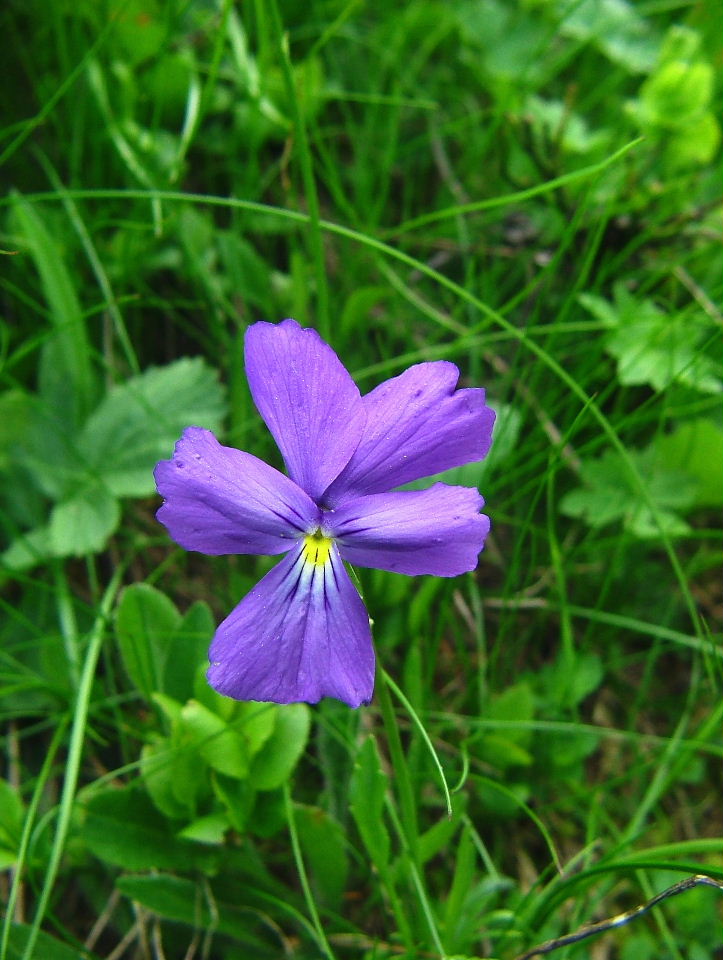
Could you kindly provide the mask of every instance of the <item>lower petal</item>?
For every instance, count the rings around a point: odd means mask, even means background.
[[[324,563],[315,562],[304,543],[300,543],[256,585],[218,628],[209,652],[211,664],[207,674],[210,685],[220,693],[238,700],[272,701],[278,703],[304,702],[315,703],[325,696],[335,697],[354,708],[369,702],[373,692],[375,663],[368,615],[357,591],[351,582],[335,547],[325,552]]]

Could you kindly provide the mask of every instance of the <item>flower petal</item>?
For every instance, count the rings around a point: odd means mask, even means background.
[[[367,418],[363,436],[350,462],[325,493],[323,500],[333,507],[347,496],[385,492],[410,481],[435,474],[452,467],[483,459],[490,446],[495,413],[485,402],[485,390],[475,388],[455,390],[459,375],[458,367],[446,361],[434,361],[412,366],[400,375],[381,384],[362,399]]]
[[[476,489],[438,483],[424,491],[403,491],[366,496],[343,502],[338,509],[325,515],[323,527],[332,531],[343,559],[355,565],[382,569],[413,575],[433,575],[451,577],[474,569],[490,527],[489,517],[478,513],[484,502]]]
[[[281,450],[290,476],[313,498],[318,498],[351,458],[362,434],[365,416],[359,390],[334,352],[313,329],[303,329],[293,320],[286,320],[279,324],[258,322],[248,328],[245,339],[246,372],[251,392],[257,407]]]
[[[325,696],[335,697],[353,707],[368,703],[373,693],[374,677],[374,655],[368,616],[360,597],[350,580],[336,549],[333,545],[324,564],[316,564],[307,556],[304,544],[300,544],[262,579],[219,626],[209,652],[211,664],[207,674],[209,682],[218,692],[236,699],[287,703],[303,701],[315,703]]]
[[[165,501],[157,513],[158,520],[164,524],[173,540],[186,549],[213,555],[239,553],[274,555],[288,551],[300,537],[318,524],[319,510],[307,494],[283,474],[248,453],[221,445],[211,431],[189,426],[176,444],[172,459],[159,462],[154,471],[158,491]]]

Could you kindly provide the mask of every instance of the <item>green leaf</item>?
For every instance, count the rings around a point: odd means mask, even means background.
[[[163,674],[169,651],[169,641],[180,627],[181,617],[175,606],[164,594],[148,584],[140,583],[125,588],[121,594],[116,615],[116,635],[125,669],[133,683],[148,701],[154,693],[163,690]]]
[[[683,472],[694,478],[697,484],[694,499],[695,506],[704,506],[717,507],[723,505],[723,431],[712,419],[700,418],[683,424],[671,433],[658,438],[655,447],[660,457],[671,469]]]
[[[606,451],[599,459],[583,461],[580,474],[583,486],[565,495],[560,502],[560,511],[569,516],[582,518],[592,527],[601,527],[620,520],[633,535],[642,539],[654,538],[660,535],[656,519],[616,451]],[[644,451],[628,451],[634,467],[646,485],[649,497],[655,508],[662,532],[671,536],[684,535],[690,529],[678,514],[692,507],[695,496],[695,483],[687,473],[669,469],[664,459],[651,447]]]
[[[700,61],[691,63],[681,60],[673,60],[663,64],[646,80],[641,89],[641,99],[648,118],[652,122],[664,128],[673,129],[686,124],[692,119],[706,111],[712,98],[714,76],[713,67],[708,63]]]
[[[27,570],[44,561],[52,556],[51,540],[49,527],[45,525],[18,536],[3,553],[1,557],[2,565],[11,570],[18,571]]]
[[[267,742],[273,733],[277,720],[278,707],[274,704],[254,702],[238,702],[232,717],[233,729],[245,740],[250,758],[255,756]]]
[[[192,605],[176,628],[165,638],[159,634],[160,639],[166,650],[160,689],[180,702],[184,702],[193,696],[195,679],[199,666],[207,664],[207,651],[215,629],[214,619],[208,604],[202,601],[198,601]]]
[[[190,700],[181,710],[181,723],[184,731],[195,745],[201,757],[211,768],[227,776],[243,779],[249,774],[249,761],[247,744],[241,736],[237,733],[223,720],[198,701]]]
[[[216,845],[223,844],[226,832],[232,827],[226,813],[216,812],[195,820],[179,832],[179,837],[201,843]]]
[[[204,847],[177,838],[167,821],[156,809],[145,794],[133,787],[96,793],[86,802],[84,819],[79,829],[80,838],[94,855],[105,862],[132,870],[203,868],[214,862]]]
[[[169,874],[162,873],[153,875],[128,875],[117,878],[116,887],[125,895],[160,916],[199,930],[214,930],[234,938],[249,951],[243,955],[258,957],[278,956],[278,953],[270,952],[268,943],[256,935],[250,927],[255,921],[255,912],[250,914],[249,908],[237,907],[221,900],[213,893],[213,912],[209,904],[208,893],[201,884]]]
[[[657,390],[662,390],[676,382],[703,393],[716,394],[723,391],[723,387],[717,366],[712,359],[699,350],[697,345],[709,331],[711,325],[703,319],[683,313],[673,315],[663,312],[649,299],[640,300],[632,296],[621,282],[615,285],[613,303],[593,295],[583,294],[578,297],[583,306],[605,323],[611,329],[605,339],[606,350],[617,360],[618,377],[622,385],[635,385],[648,384]]]
[[[212,777],[212,788],[216,797],[224,807],[224,812],[231,827],[239,833],[243,833],[246,829],[249,818],[252,813],[256,797],[256,793],[249,781],[226,777],[217,774]]]
[[[10,785],[7,780],[0,779],[0,869],[6,869],[15,863],[22,830],[24,810],[18,791]]]
[[[39,930],[36,937],[32,957],[44,960],[82,960],[91,955],[75,947],[71,947],[41,930]],[[32,928],[29,924],[11,923],[9,930],[7,960],[24,960],[26,947],[31,937]]]
[[[199,358],[184,358],[162,368],[152,368],[111,389],[87,421],[78,440],[78,447],[91,473],[103,477],[108,489],[118,496],[140,497],[152,494],[155,489],[152,471],[157,460],[172,456],[173,446],[186,426],[194,425],[217,431],[225,413],[224,395],[214,372]]]
[[[340,907],[346,886],[348,871],[347,843],[344,831],[340,824],[321,808],[301,805],[295,805],[295,819],[304,858],[311,877],[312,887],[321,904],[329,909],[336,910]]]
[[[118,526],[121,514],[119,501],[104,486],[96,485],[83,490],[74,497],[55,505],[51,512],[49,524],[50,547],[53,555],[58,557],[81,556],[99,552],[104,548],[108,539]]]
[[[194,788],[199,767],[199,758],[195,751],[174,748],[172,738],[160,738],[143,746],[141,753],[140,768],[144,783],[155,806],[166,817],[179,820],[187,819],[195,814],[196,806],[195,801],[197,792]],[[192,786],[190,790],[186,790],[182,795],[178,787],[184,785]]]
[[[359,750],[350,782],[349,793],[349,801],[350,809],[367,852],[378,869],[383,872],[388,868],[390,850],[390,839],[384,820],[384,808],[387,785],[387,778],[382,768],[376,742],[373,736],[369,736],[364,742]]]
[[[279,706],[277,710],[276,721],[273,732],[260,751],[253,759],[249,776],[251,782],[255,789],[262,791],[275,790],[289,779],[306,745],[310,726],[310,713],[307,705],[299,703]]]
[[[39,382],[40,394],[60,423],[66,423],[71,427],[79,425],[92,406],[95,386],[90,360],[91,352],[82,311],[71,275],[65,265],[61,251],[46,226],[46,220],[40,216],[33,205],[17,195],[12,215],[18,225],[18,232],[29,248],[39,274],[44,295],[50,309],[49,314],[53,330],[43,347],[40,361]]]
[[[592,43],[612,61],[634,73],[648,72],[656,61],[660,41],[649,20],[642,17],[631,4],[623,0],[557,0],[556,6],[561,17],[560,30],[562,34]]]

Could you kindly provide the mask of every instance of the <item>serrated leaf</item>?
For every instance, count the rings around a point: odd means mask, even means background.
[[[78,441],[78,447],[90,471],[103,478],[107,486],[115,495],[139,497],[152,494],[155,488],[152,471],[157,461],[171,456],[174,444],[185,427],[195,425],[218,431],[225,412],[224,394],[215,374],[200,358],[184,358],[164,367],[152,368],[111,389],[84,425]]]
[[[108,539],[118,526],[121,513],[118,499],[104,487],[99,485],[84,489],[72,498],[57,504],[52,509],[48,528],[52,555],[59,557],[80,556],[100,552],[105,546]]]
[[[175,606],[164,594],[148,584],[140,583],[125,588],[121,594],[116,615],[116,634],[125,669],[133,683],[146,699],[150,699],[155,692],[163,692],[163,677],[168,654],[168,643],[181,624],[181,616]]]
[[[633,5],[623,0],[557,0],[556,6],[561,16],[560,30],[562,34],[591,42],[612,61],[621,65],[631,72],[646,72],[652,68],[656,60],[660,41],[649,21],[640,15]]]
[[[308,707],[302,703],[278,706],[275,725],[271,735],[253,759],[249,775],[250,782],[256,790],[265,791],[275,790],[288,781],[307,743],[310,726],[310,713]]]
[[[615,521],[621,521],[636,536],[643,538],[657,537],[661,533],[649,506],[627,468],[615,451],[607,451],[596,460],[583,460],[580,477],[584,485],[562,497],[560,511],[566,515],[582,518],[592,527],[601,527]],[[662,532],[672,536],[687,532],[688,528],[678,513],[690,508],[695,498],[695,483],[688,474],[668,468],[652,447],[642,451],[628,451],[633,466],[646,486],[649,497],[655,509]]]
[[[583,306],[604,322],[610,328],[605,338],[605,346],[608,353],[616,359],[618,376],[622,385],[647,385],[661,391],[676,382],[703,393],[717,394],[723,391],[723,384],[714,361],[697,347],[709,327],[706,322],[682,313],[673,315],[663,312],[651,299],[637,299],[630,294],[621,282],[615,285],[613,303],[595,295],[581,294],[579,300]]]

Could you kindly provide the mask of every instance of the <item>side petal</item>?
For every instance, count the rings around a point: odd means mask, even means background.
[[[165,525],[173,540],[186,549],[212,555],[242,553],[274,555],[288,551],[307,531],[318,523],[319,510],[307,494],[285,475],[248,453],[221,445],[211,431],[189,426],[176,444],[172,459],[159,462],[154,472],[158,491],[165,501],[157,513],[158,520]]]
[[[248,327],[245,338],[245,357],[247,378],[255,404],[279,446],[291,478],[313,498],[317,499],[348,462],[357,446],[366,420],[359,390],[334,352],[313,329],[303,329],[292,319],[276,324],[260,322]]]
[[[477,490],[438,483],[424,491],[403,491],[366,496],[343,502],[339,509],[325,515],[324,527],[332,531],[343,559],[354,565],[377,568],[412,575],[432,575],[450,577],[475,569],[490,526],[489,517],[478,513],[484,502]]]
[[[367,418],[363,436],[350,462],[325,493],[324,501],[333,506],[347,496],[385,492],[408,482],[444,471],[449,468],[485,458],[490,446],[495,413],[485,402],[485,390],[476,388],[455,390],[460,373],[455,365],[446,361],[433,361],[412,366],[399,376],[386,381],[362,398]]]
[[[218,627],[209,652],[210,666],[207,674],[210,685],[220,693],[235,699],[288,703],[301,701],[315,703],[325,696],[335,697],[354,708],[369,702],[373,692],[375,662],[368,616],[360,597],[350,580],[336,549],[332,546],[325,564],[316,564],[306,555],[304,545],[300,544],[262,579]]]

